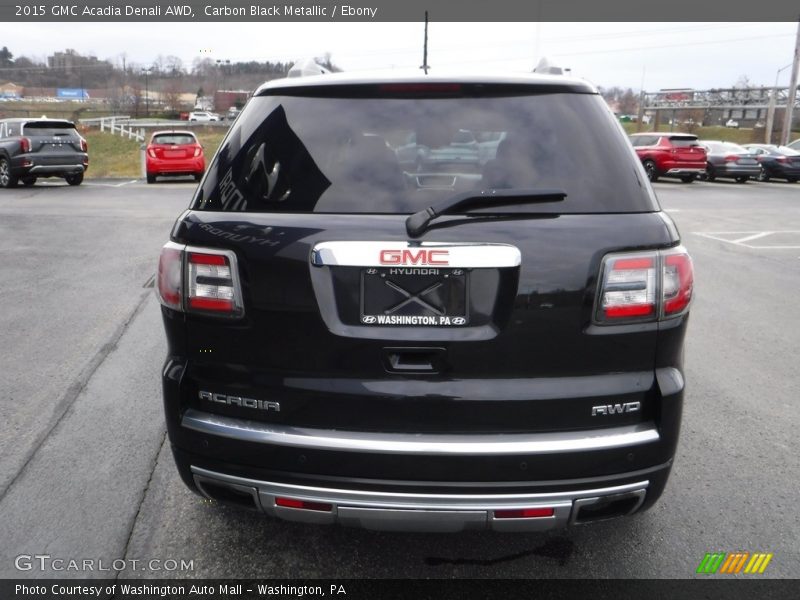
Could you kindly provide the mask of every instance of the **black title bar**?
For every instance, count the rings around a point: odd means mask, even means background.
[[[673,0],[666,2],[647,3],[640,0],[344,0],[292,0],[271,2],[263,0],[235,0],[220,2],[216,0],[177,0],[173,2],[153,0],[80,0],[0,0],[0,22],[106,22],[110,21],[151,22],[244,22],[248,21],[279,22],[417,22],[422,21],[427,9],[433,22],[502,22],[506,21],[553,22],[609,22],[620,21],[637,22],[770,21],[796,21],[800,16],[800,4],[795,0],[770,0],[766,3],[747,0]]]

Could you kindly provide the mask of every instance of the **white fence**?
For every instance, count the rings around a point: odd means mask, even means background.
[[[136,127],[128,122],[130,117],[115,117],[105,117],[99,119],[100,128],[101,132],[108,131],[112,134],[117,134],[123,137],[127,137],[143,143],[145,138],[144,129],[140,127]]]

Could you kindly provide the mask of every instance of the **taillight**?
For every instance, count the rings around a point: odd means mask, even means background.
[[[148,148],[147,151],[148,155],[152,158],[156,158],[156,154],[154,149],[152,148]]]
[[[692,297],[693,287],[693,264],[690,256],[682,248],[675,251],[662,253],[663,267],[662,291],[663,305],[662,315],[666,317],[673,316],[680,314],[688,308]]]
[[[693,270],[691,258],[682,246],[675,249],[642,253],[622,253],[607,255],[602,262],[600,286],[594,319],[604,324],[651,321],[680,315],[687,311],[691,300],[693,287]]]
[[[199,157],[202,153],[202,147],[200,146],[196,146],[194,152],[194,157]]]
[[[183,250],[184,246],[169,242],[162,249],[158,264],[157,281],[156,289],[159,300],[163,305],[176,310],[182,310],[182,274]]]
[[[605,258],[603,272],[604,276],[600,304],[600,320],[605,321],[620,319],[647,318],[656,315],[656,272],[657,256],[653,253],[646,255],[612,255]]]
[[[241,290],[238,277],[235,254],[230,251],[183,246],[170,242],[163,247],[159,263],[158,282],[158,295],[161,303],[170,308],[191,313],[238,317],[244,314]]]
[[[85,139],[81,138],[80,143],[80,147],[82,152],[88,152],[88,143]]]
[[[30,139],[26,137],[22,137],[20,141],[20,149],[21,153],[27,153],[31,151],[31,143]]]
[[[233,315],[238,313],[240,309],[236,291],[237,287],[232,269],[232,264],[235,260],[232,253],[215,251],[213,254],[206,251],[201,252],[187,249],[187,310],[194,311],[221,313]]]
[[[724,157],[724,161],[727,162],[733,162],[737,161],[740,157],[736,155],[728,155]]]
[[[785,156],[778,156],[780,157],[776,157],[776,161],[780,163],[784,163],[788,162],[788,158]]]

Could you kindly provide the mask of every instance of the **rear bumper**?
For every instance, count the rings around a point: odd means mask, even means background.
[[[777,178],[800,178],[800,168],[788,167],[780,167],[773,165],[764,165],[764,167],[770,177]]]
[[[193,484],[199,492],[210,499],[233,502],[285,520],[317,524],[338,524],[377,530],[454,532],[472,529],[488,529],[507,532],[520,531],[544,531],[631,514],[643,508],[649,495],[660,493],[648,478],[621,485],[594,487],[564,492],[489,494],[405,493],[298,485],[233,476],[191,465],[190,471]],[[519,511],[533,509],[538,515],[521,517]]]
[[[165,160],[154,160],[148,159],[146,163],[146,170],[149,175],[176,175],[195,174],[202,173],[206,167],[203,158],[191,158],[189,159]]]
[[[659,498],[667,481],[679,434],[685,380],[678,366],[659,366],[649,376],[619,373],[609,378],[582,377],[558,379],[558,386],[530,379],[527,395],[549,394],[559,395],[546,413],[554,424],[553,410],[572,415],[573,425],[553,426],[529,432],[518,426],[507,431],[469,431],[455,425],[428,430],[405,420],[403,410],[374,428],[360,426],[358,411],[369,411],[369,405],[350,403],[347,394],[333,397],[340,413],[299,426],[282,417],[307,397],[292,396],[292,389],[285,384],[281,396],[258,391],[241,372],[230,375],[243,387],[235,388],[200,380],[184,356],[169,356],[163,370],[164,404],[169,435],[177,467],[186,485],[204,496],[245,505],[275,517],[318,523],[338,523],[380,529],[447,531],[475,528],[530,531],[547,529],[644,510]],[[642,394],[634,397],[642,402],[642,417],[616,414],[589,426],[576,426],[576,408],[586,395],[587,406],[630,401],[634,388]],[[220,390],[281,401],[280,414],[198,401],[198,389]],[[679,347],[686,327],[674,322],[663,327],[657,360],[662,365],[679,365],[674,349]],[[551,516],[520,519],[497,517],[496,511],[540,507],[554,509]],[[519,424],[522,404],[497,381],[492,389],[502,399],[497,407],[515,406]],[[276,505],[278,497],[329,505],[323,511]],[[226,371],[204,370],[205,377],[227,381]],[[418,394],[413,377],[400,383],[408,394]],[[405,412],[415,413],[411,396],[404,403]],[[432,396],[426,399],[429,415],[438,398]]]
[[[757,177],[761,171],[760,165],[749,166],[733,165],[721,165],[714,168],[716,176],[721,177],[729,176],[730,177],[737,177],[742,176]]]
[[[60,154],[50,155],[38,153],[20,155],[12,159],[12,172],[16,177],[33,176],[62,176],[84,173],[88,168],[88,155],[79,153],[71,154]]]
[[[182,426],[201,434],[217,436],[236,441],[321,451],[420,456],[489,456],[557,454],[626,448],[659,441],[660,436],[653,422],[618,427],[565,432],[522,434],[483,434],[461,435],[439,434],[409,434],[362,432],[345,432],[337,430],[322,430],[256,422],[188,409],[183,415]]]

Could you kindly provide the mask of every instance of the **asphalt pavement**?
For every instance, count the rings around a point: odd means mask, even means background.
[[[800,186],[782,183],[657,183],[655,188],[664,208],[674,218],[695,261],[696,291],[686,348],[687,389],[682,435],[671,479],[660,502],[644,515],[547,534],[397,534],[287,523],[205,501],[183,487],[172,462],[161,411],[160,370],[167,348],[151,283],[158,254],[176,217],[187,207],[195,184],[171,182],[148,186],[139,181],[93,181],[76,188],[56,184],[0,191],[0,386],[0,577],[105,577],[168,577],[341,577],[450,578],[543,577],[690,578],[706,552],[774,552],[766,577],[795,577],[800,563],[800,523],[796,509],[800,477],[797,350],[800,346]],[[53,570],[52,559],[93,561],[94,570]],[[38,554],[50,568],[21,570]]]

